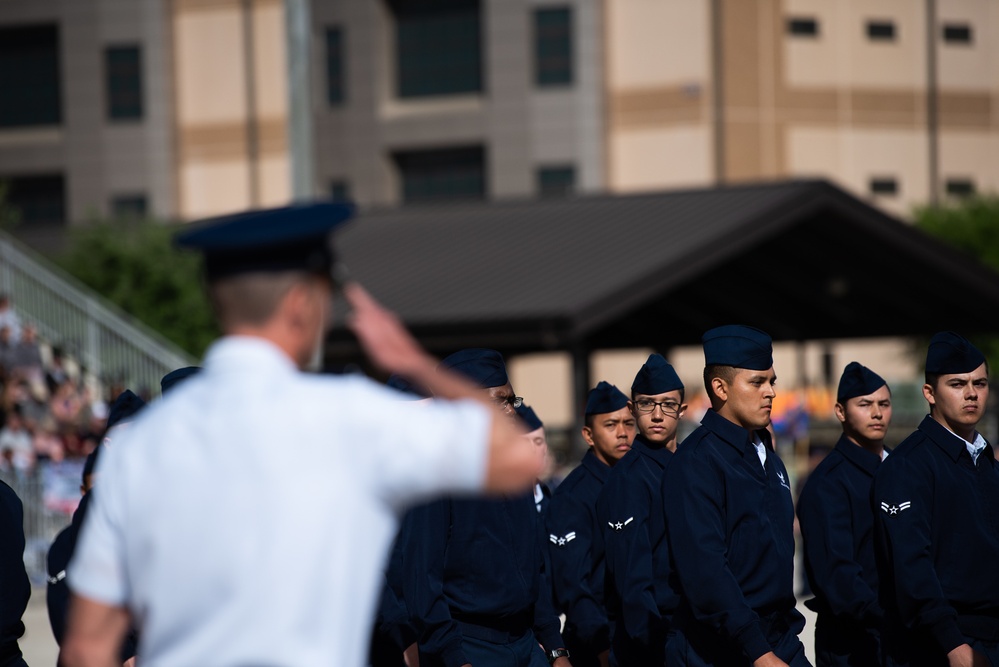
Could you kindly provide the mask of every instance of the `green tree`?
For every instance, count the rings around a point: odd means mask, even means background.
[[[58,262],[65,270],[131,315],[193,355],[200,357],[209,343],[219,334],[201,283],[200,260],[195,254],[176,249],[171,243],[176,227],[152,221],[112,220],[74,227],[70,230],[67,249]]]
[[[916,223],[921,229],[966,252],[999,272],[999,195],[970,198],[937,206],[918,209],[915,216]],[[988,357],[991,370],[999,367],[999,337],[979,336],[971,339]],[[983,318],[989,318],[989,313],[982,313]]]

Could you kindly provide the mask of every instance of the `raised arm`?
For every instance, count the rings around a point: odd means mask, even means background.
[[[349,324],[371,361],[382,370],[398,374],[427,389],[436,397],[447,399],[463,399],[477,401],[489,410],[492,418],[485,489],[492,492],[511,493],[530,489],[542,471],[542,464],[534,453],[532,445],[524,439],[516,421],[509,418],[474,385],[456,373],[438,367],[437,360],[424,350],[404,327],[396,315],[383,307],[358,283],[350,283],[343,289],[351,309]]]

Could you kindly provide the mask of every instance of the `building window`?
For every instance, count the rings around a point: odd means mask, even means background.
[[[389,0],[396,22],[396,48],[397,94],[402,98],[482,92],[483,88],[480,12],[479,0]]]
[[[976,188],[973,180],[968,178],[952,178],[946,180],[945,187],[947,195],[954,197],[969,197],[976,194]]]
[[[111,201],[111,212],[113,217],[124,219],[144,219],[148,213],[148,208],[147,197],[142,194],[131,194],[127,195],[121,195],[113,197]]]
[[[338,202],[347,202],[351,200],[349,184],[343,180],[333,180],[330,185],[330,196],[333,201]]]
[[[556,166],[540,167],[537,171],[537,184],[539,195],[543,197],[559,197],[571,194],[575,191],[576,172],[574,166]]]
[[[568,7],[536,9],[534,13],[535,69],[535,81],[538,86],[559,86],[571,84],[573,76],[572,39],[572,12]]]
[[[9,185],[6,200],[8,205],[18,213],[20,225],[41,225],[62,224],[66,223],[66,206],[64,177],[60,174],[51,174],[4,178]]]
[[[943,39],[946,43],[955,44],[970,45],[973,40],[973,35],[971,26],[967,24],[944,24],[942,28]]]
[[[58,125],[61,121],[61,104],[59,58],[59,31],[56,25],[29,26],[0,28],[0,127],[14,127],[44,125]]]
[[[337,106],[343,104],[346,98],[346,86],[344,66],[345,43],[344,31],[338,27],[330,27],[326,31],[327,94],[330,106]]]
[[[787,31],[791,36],[806,37],[817,37],[819,33],[818,23],[816,19],[812,18],[805,18],[797,17],[787,19]]]
[[[895,24],[891,21],[868,21],[867,26],[867,35],[870,40],[875,41],[894,41],[896,37]]]
[[[481,147],[464,147],[448,149],[402,152],[396,153],[394,157],[401,176],[403,202],[410,203],[427,201],[485,199],[485,150]]]
[[[893,177],[872,177],[869,184],[871,194],[876,195],[888,195],[893,196],[898,194],[898,187],[897,180]]]
[[[107,99],[108,117],[112,120],[140,120],[143,114],[142,76],[141,49],[137,46],[108,47],[105,51],[105,56],[107,83]]]

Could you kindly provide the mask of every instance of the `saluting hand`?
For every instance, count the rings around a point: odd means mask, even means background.
[[[352,310],[348,318],[348,325],[357,337],[369,359],[383,371],[410,377],[428,369],[432,370],[435,364],[432,359],[409,333],[395,314],[381,305],[359,283],[351,282],[345,286],[343,291]]]

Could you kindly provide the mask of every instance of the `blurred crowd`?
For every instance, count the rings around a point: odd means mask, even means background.
[[[40,344],[35,327],[29,322],[22,322],[14,309],[8,296],[0,294],[0,476],[22,480],[31,477],[44,461],[82,460],[96,447],[107,416],[107,406],[100,391],[87,383],[78,366],[66,359],[59,349]]]

